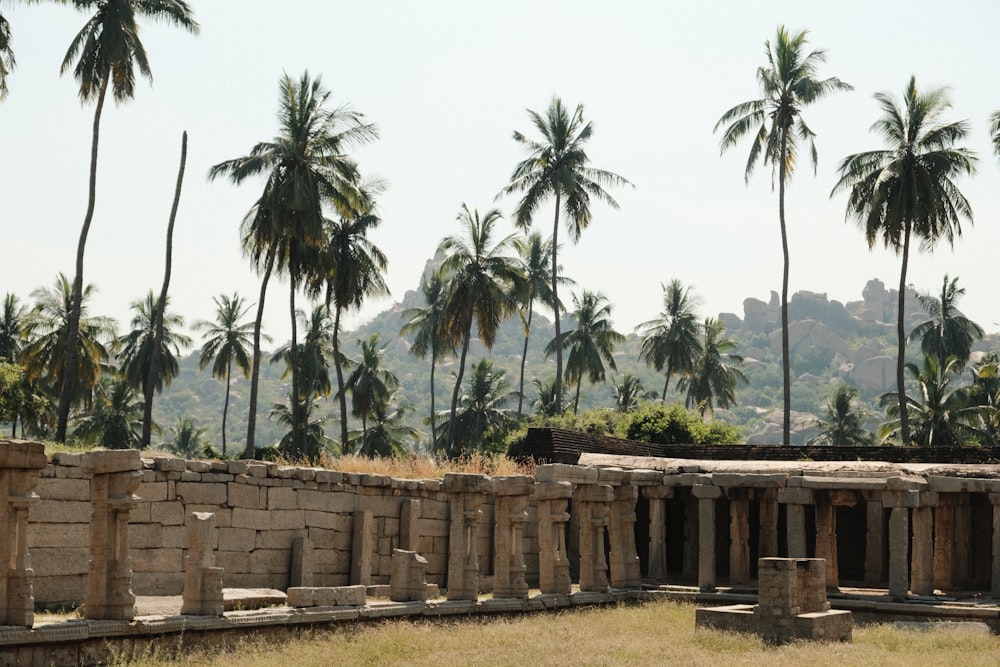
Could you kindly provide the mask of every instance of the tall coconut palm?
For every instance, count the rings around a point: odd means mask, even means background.
[[[398,385],[398,380],[392,372],[382,367],[381,360],[388,343],[380,345],[380,336],[376,333],[366,339],[357,340],[362,355],[360,359],[355,360],[354,367],[345,384],[345,389],[351,392],[352,406],[352,414],[362,419],[362,438],[360,450],[367,451],[367,421],[379,411],[385,414],[391,395]]]
[[[273,269],[287,273],[291,282],[290,303],[292,334],[291,356],[297,353],[295,295],[298,284],[306,277],[326,239],[323,206],[328,203],[338,214],[351,218],[365,208],[360,176],[356,163],[346,154],[350,149],[374,140],[378,135],[376,126],[363,122],[363,115],[347,107],[332,107],[332,94],[322,86],[321,77],[312,78],[306,71],[297,81],[284,74],[279,83],[279,134],[274,139],[256,144],[248,155],[218,163],[209,170],[209,180],[226,174],[234,184],[241,184],[247,177],[266,176],[264,190],[243,220],[242,229],[244,250],[259,271],[263,271],[254,338],[254,352],[246,449],[248,457],[253,455],[260,359],[260,331],[267,284]],[[298,375],[293,362],[292,391],[298,395]],[[287,416],[295,423],[299,411],[292,410]],[[298,429],[292,429],[294,439]]]
[[[312,276],[310,290],[316,293],[325,288],[325,303],[327,308],[333,308],[333,356],[340,402],[341,422],[341,445],[344,452],[348,451],[347,404],[339,341],[341,317],[344,312],[359,308],[368,297],[382,298],[391,294],[384,279],[388,264],[386,256],[367,236],[368,232],[376,228],[382,220],[374,213],[373,204],[369,204],[367,213],[326,221],[326,240],[318,256],[318,260]],[[367,199],[382,188],[369,185],[363,189]]]
[[[517,394],[504,379],[505,371],[495,368],[490,360],[482,359],[470,368],[470,379],[468,390],[460,397],[455,429],[455,450],[467,452],[495,450],[503,440],[508,428],[515,423],[515,416],[509,407]]]
[[[312,419],[314,404],[312,397],[304,396],[292,401],[292,409],[283,404],[274,404],[267,417],[289,428],[277,445],[278,449],[296,460],[311,462],[316,462],[322,450],[333,450],[335,442],[325,434],[324,425],[326,418]],[[294,447],[301,447],[301,455],[291,455]],[[293,432],[298,429],[298,436]]]
[[[947,88],[940,88],[921,93],[911,76],[900,104],[890,93],[877,93],[875,97],[882,111],[882,117],[873,124],[872,130],[882,135],[888,144],[887,148],[847,156],[839,166],[840,177],[831,194],[849,191],[845,217],[855,220],[864,231],[870,249],[881,238],[885,246],[894,250],[902,257],[899,287],[897,319],[898,356],[896,374],[901,439],[906,445],[910,438],[905,390],[905,334],[904,307],[911,238],[916,236],[923,250],[931,251],[942,238],[952,246],[956,237],[961,235],[961,222],[963,218],[972,223],[972,209],[954,180],[959,176],[974,173],[976,157],[972,151],[955,145],[968,136],[968,124],[964,121],[941,123],[942,113],[950,107]]]
[[[544,115],[528,109],[529,118],[542,137],[540,141],[515,131],[512,138],[526,149],[528,157],[516,165],[509,183],[500,194],[523,193],[522,197],[515,210],[514,223],[521,228],[529,228],[542,202],[552,196],[555,200],[551,260],[551,304],[554,315],[555,339],[561,339],[560,305],[558,295],[558,258],[560,215],[565,212],[568,233],[575,244],[592,220],[590,204],[592,196],[617,210],[619,204],[604,188],[628,185],[628,181],[615,173],[590,167],[585,147],[593,132],[591,122],[585,122],[583,105],[578,105],[571,114],[560,98],[553,97]],[[555,391],[561,407],[563,369],[562,346],[556,345],[556,368]]]
[[[77,419],[77,426],[74,432],[76,436],[91,444],[113,449],[137,448],[141,442],[142,415],[143,411],[142,398],[134,388],[122,378],[106,380],[99,384],[93,410],[88,414]],[[159,431],[159,427],[154,424],[154,430]]]
[[[556,399],[555,388],[556,384],[554,380],[545,382],[537,378],[533,378],[532,383],[536,389],[537,395],[531,404],[535,414],[544,417],[553,417],[561,414],[561,402]]]
[[[26,318],[23,331],[27,343],[22,351],[22,358],[29,381],[55,396],[60,396],[65,383],[65,359],[69,356],[67,352],[71,314],[74,307],[73,288],[66,276],[60,272],[53,289],[39,288],[30,293],[35,302]],[[117,323],[113,319],[101,316],[88,317],[87,304],[96,289],[92,284],[82,290],[79,305],[81,316],[75,344],[78,348],[73,357],[75,361],[74,375],[76,382],[71,396],[73,405],[89,401],[92,390],[100,379],[103,367],[110,359],[109,346],[115,340]]]
[[[177,356],[184,349],[191,345],[191,338],[177,330],[184,325],[183,316],[164,312],[159,350],[155,350],[156,340],[156,324],[157,298],[151,290],[145,298],[134,302],[130,306],[135,314],[131,322],[132,330],[118,339],[115,344],[115,352],[121,364],[120,372],[123,380],[131,387],[145,394],[148,384],[157,392],[162,392],[164,386],[168,386],[179,371]],[[156,377],[151,375],[153,357],[156,352],[162,360]]]
[[[977,403],[972,397],[969,386],[955,386],[953,382],[962,369],[956,357],[949,357],[942,366],[934,355],[924,355],[922,368],[912,363],[906,363],[906,368],[913,378],[917,392],[915,396],[906,396],[906,410],[911,413],[912,431],[908,439],[903,439],[900,418],[902,411],[896,395],[890,392],[880,396],[880,405],[885,408],[888,420],[879,427],[879,435],[884,440],[902,444],[915,444],[921,446],[955,446],[979,444],[984,432],[984,421],[992,410]]]
[[[424,308],[416,307],[405,310],[401,316],[406,322],[400,330],[400,336],[414,336],[409,352],[419,358],[425,358],[429,355],[431,360],[430,379],[430,409],[431,443],[437,443],[435,399],[435,372],[438,360],[455,354],[455,344],[442,334],[442,328],[446,312],[446,286],[440,271],[432,271],[421,278],[421,290],[425,303]]]
[[[476,325],[479,338],[487,349],[492,349],[497,331],[502,321],[517,308],[515,295],[521,291],[521,276],[517,268],[517,260],[507,253],[515,249],[514,235],[510,235],[494,242],[493,237],[495,227],[501,219],[500,211],[493,209],[480,216],[478,210],[471,211],[464,202],[457,219],[465,233],[446,237],[440,244],[437,251],[445,255],[442,267],[447,283],[446,309],[442,332],[451,343],[460,348],[459,365],[451,404],[445,452],[450,456],[455,454],[455,419],[471,336],[472,326]]]
[[[965,289],[957,287],[957,277],[949,281],[945,274],[940,294],[936,297],[930,294],[918,295],[918,301],[928,314],[930,319],[916,326],[909,334],[908,339],[920,338],[922,354],[935,356],[942,368],[949,357],[955,357],[960,365],[964,365],[970,357],[972,345],[975,341],[982,339],[985,333],[982,327],[965,317],[957,308],[957,302],[965,293]]]
[[[809,440],[807,444],[826,444],[834,446],[870,446],[875,444],[875,435],[863,425],[869,415],[857,404],[859,393],[858,388],[843,384],[839,384],[826,404],[824,419],[818,420],[819,433]]]
[[[637,408],[642,401],[656,398],[656,391],[647,391],[638,377],[630,373],[624,373],[621,382],[612,379],[613,386],[612,391],[616,411],[624,413],[630,412]]]
[[[734,352],[738,348],[736,341],[724,337],[725,325],[713,318],[706,318],[702,327],[705,336],[701,347],[702,352],[696,361],[691,375],[683,378],[680,383],[681,390],[686,392],[685,406],[690,409],[697,409],[703,418],[706,411],[713,414],[716,406],[722,409],[727,409],[736,404],[735,390],[739,383],[749,384],[749,380],[741,370],[744,357]]]
[[[361,445],[358,450],[361,455],[373,458],[377,456],[385,457],[407,453],[406,442],[415,442],[420,435],[416,429],[403,423],[403,419],[409,410],[407,406],[395,405],[395,390],[386,404],[376,403],[365,428],[362,432],[353,432],[352,436]]]
[[[206,444],[204,440],[206,436],[206,429],[197,426],[191,418],[184,417],[179,419],[175,425],[170,428],[172,438],[166,445],[167,450],[178,456],[188,459],[192,459],[204,455]]]
[[[23,335],[22,331],[27,313],[26,307],[19,304],[19,300],[15,294],[7,293],[4,298],[2,309],[0,313],[0,362],[5,360],[11,363],[18,362],[23,344]]]
[[[135,92],[136,70],[151,82],[152,74],[145,49],[140,39],[137,17],[170,23],[197,34],[199,27],[188,4],[183,0],[71,0],[82,11],[95,10],[71,43],[61,65],[61,73],[71,68],[79,85],[78,92],[82,103],[95,102],[90,161],[88,203],[77,246],[71,317],[68,326],[68,343],[64,374],[66,378],[60,394],[56,438],[61,443],[65,438],[72,394],[76,383],[75,369],[83,287],[83,266],[86,243],[95,210],[97,163],[101,115],[109,86],[116,102],[120,104],[133,98]]]
[[[699,323],[693,310],[701,300],[677,279],[672,279],[668,285],[661,285],[663,292],[663,309],[657,318],[638,325],[635,331],[643,336],[639,357],[658,372],[667,371],[661,401],[664,405],[670,380],[675,374],[687,375],[692,372],[695,361],[701,353]]]
[[[561,339],[555,338],[547,345],[545,351],[547,356],[552,354],[561,340],[562,347],[569,351],[566,366],[565,381],[576,386],[573,410],[577,414],[582,381],[585,375],[591,383],[605,382],[605,361],[611,370],[617,370],[614,358],[615,345],[625,341],[625,336],[614,330],[611,320],[612,305],[603,294],[584,290],[581,296],[572,295],[575,309],[569,316],[576,327],[564,333]]]
[[[741,103],[726,111],[714,127],[714,132],[724,128],[720,146],[723,152],[732,147],[745,136],[751,136],[751,147],[745,170],[745,183],[749,180],[759,162],[772,168],[772,186],[777,173],[779,208],[779,220],[783,258],[781,302],[783,387],[783,444],[790,444],[791,375],[788,333],[788,309],[789,255],[785,208],[785,190],[797,164],[801,142],[808,145],[809,155],[815,171],[817,156],[814,140],[815,134],[806,124],[801,115],[804,107],[837,90],[852,90],[851,86],[834,77],[818,80],[818,67],[826,61],[826,53],[822,48],[806,52],[807,31],[790,34],[784,26],[778,26],[774,43],[765,41],[767,64],[758,68],[756,75],[761,94],[760,98]]]
[[[202,320],[195,323],[194,328],[198,330],[204,330],[205,343],[199,355],[199,369],[203,369],[212,363],[212,376],[226,381],[226,389],[222,419],[222,452],[224,457],[227,452],[227,441],[226,428],[231,387],[232,368],[234,364],[242,373],[245,378],[249,378],[252,365],[249,349],[252,344],[252,323],[242,322],[252,306],[236,293],[229,297],[223,294],[213,298],[216,308],[216,316],[214,322]]]
[[[523,413],[524,385],[525,368],[531,330],[535,301],[550,305],[552,301],[550,256],[552,252],[551,240],[543,240],[540,233],[532,232],[518,245],[524,282],[524,293],[519,295],[522,312],[522,321],[524,325],[524,342],[520,367],[517,416],[520,420]],[[559,276],[557,282],[564,285],[574,283],[571,279]]]

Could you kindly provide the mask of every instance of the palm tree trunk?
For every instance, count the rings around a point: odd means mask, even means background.
[[[436,341],[432,338],[431,343],[431,355],[432,361],[430,375],[430,422],[432,434],[431,444],[432,448],[437,444],[435,413],[435,376],[437,349]]]
[[[227,389],[224,401],[224,406],[222,424],[222,450],[223,458],[226,458],[226,450],[227,446],[226,433],[226,428],[228,411],[231,386],[231,367],[232,363],[231,360],[227,366],[227,371],[226,378],[227,382],[226,387]]]
[[[578,415],[578,406],[582,381],[582,376],[577,382],[573,409],[574,415]]]
[[[148,375],[144,384],[144,409],[140,449],[149,448],[151,437],[153,398],[157,378],[160,370],[163,339],[163,322],[172,268],[172,242],[174,226],[180,197],[187,156],[187,134],[184,130],[182,138],[180,165],[175,188],[175,192],[168,223],[164,280],[154,315],[154,328],[152,352]]]
[[[66,355],[63,363],[57,419],[56,441],[65,442],[71,402],[76,382],[76,377],[78,333],[82,307],[83,271],[83,263],[87,238],[93,218],[96,199],[96,187],[97,163],[101,117],[108,84],[108,76],[105,72],[98,97],[93,122],[91,156],[88,197],[88,204],[78,243],[71,310],[67,328]]]
[[[783,269],[781,303],[782,348],[783,394],[783,414],[782,443],[786,446],[790,444],[790,416],[791,394],[788,309],[789,258],[785,209],[786,164],[787,156],[787,128],[782,128],[779,175],[779,213],[783,258]]]
[[[558,243],[559,215],[561,203],[561,191],[556,189],[555,208],[552,239],[552,258],[551,273],[552,305],[554,316],[554,336],[556,356],[556,376],[554,386],[556,409],[557,415],[562,413],[562,357],[561,330],[558,294],[557,290],[558,278],[558,264],[557,255]]]
[[[467,332],[464,336],[459,368],[454,389],[450,412],[448,428],[448,438],[446,448],[446,455],[450,457],[454,457],[456,453],[454,450],[454,436],[457,407],[461,384],[463,379],[467,353],[469,347],[471,334]]]
[[[350,453],[348,430],[348,421],[346,394],[345,390],[343,372],[341,361],[339,342],[339,329],[341,313],[341,309],[339,304],[335,310],[333,335],[334,355],[334,362],[338,385],[338,392],[341,422],[341,452],[344,454]]]
[[[244,458],[249,459],[255,459],[255,433],[261,354],[260,346],[262,321],[264,308],[267,284],[273,268],[274,260],[274,250],[269,248],[265,262],[265,271],[262,279],[254,330],[253,347],[253,360],[251,378],[247,435]]]
[[[526,358],[528,350],[531,325],[533,313],[533,302],[529,302],[523,349],[522,358],[520,366],[519,396],[518,399],[518,419],[520,420],[522,416],[522,411],[524,392],[524,381]]]
[[[668,369],[666,376],[663,392],[661,399],[661,405],[665,405],[666,394],[667,394],[669,383],[670,377],[670,373]]]
[[[290,361],[292,386],[291,391],[291,400],[293,404],[292,415],[292,439],[290,455],[295,459],[301,458],[304,453],[304,445],[301,430],[301,421],[298,406],[300,398],[299,389],[299,372],[297,354],[297,328],[295,302],[296,284],[294,276],[290,276],[290,295],[289,299],[291,322]]]
[[[907,219],[904,230],[904,240],[902,254],[902,265],[900,277],[898,296],[897,326],[898,344],[898,353],[896,374],[899,409],[901,444],[905,446],[910,444],[910,437],[905,390],[905,350],[906,340],[904,327],[905,305],[906,276],[908,265],[908,255],[912,223]]]

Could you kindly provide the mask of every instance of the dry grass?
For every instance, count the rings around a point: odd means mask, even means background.
[[[959,663],[966,667],[1000,664],[1000,638],[968,631],[940,629],[921,632],[882,625],[855,628],[854,643],[834,644],[798,643],[772,648],[753,636],[694,629],[694,606],[660,601],[639,606],[578,610],[522,616],[441,620],[393,620],[382,622],[345,624],[328,631],[307,631],[295,640],[246,639],[237,650],[210,655],[200,651],[176,654],[173,661],[147,657],[137,665],[232,665],[259,667],[283,664],[299,667],[342,664],[359,665],[431,665],[438,667],[477,665],[681,665],[708,666],[764,665],[768,667],[828,665],[847,667],[856,665],[917,666]]]
[[[454,460],[448,459],[439,459],[426,455],[399,456],[388,458],[371,458],[355,455],[348,455],[339,457],[323,456],[319,462],[322,467],[342,472],[369,473],[409,479],[424,479],[441,478],[447,473],[474,473],[494,476],[515,475],[534,475],[534,462],[516,462],[501,456],[491,456],[479,453],[474,453]]]

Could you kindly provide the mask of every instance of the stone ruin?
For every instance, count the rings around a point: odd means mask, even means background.
[[[757,634],[770,643],[780,644],[796,640],[851,641],[853,627],[852,612],[845,610],[832,610],[827,600],[825,565],[824,559],[788,558],[761,558],[758,565],[758,605],[732,605],[697,609],[696,614],[696,627]]]

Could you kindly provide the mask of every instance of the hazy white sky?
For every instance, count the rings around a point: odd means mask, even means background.
[[[160,24],[144,24],[142,34],[154,74],[153,86],[140,81],[135,100],[123,106],[106,105],[102,126],[96,212],[86,254],[85,279],[100,289],[91,311],[116,317],[124,329],[130,318],[128,304],[162,281],[164,238],[179,157],[181,130],[189,131],[188,166],[175,234],[172,306],[190,321],[213,316],[212,295],[236,291],[255,301],[260,283],[239,250],[239,224],[263,183],[207,182],[206,171],[216,162],[246,154],[255,142],[276,134],[277,82],[281,74],[319,73],[338,102],[349,103],[381,128],[381,140],[356,154],[363,172],[384,177],[391,186],[380,202],[384,222],[372,238],[389,257],[392,299],[372,303],[350,322],[370,317],[417,286],[421,270],[442,237],[456,232],[459,205],[511,212],[514,199],[493,201],[522,154],[511,131],[532,132],[525,109],[544,110],[554,93],[570,105],[582,102],[595,130],[588,149],[594,166],[616,171],[636,185],[614,193],[622,209],[595,206],[593,223],[577,245],[564,245],[560,262],[579,287],[603,291],[614,305],[616,327],[626,333],[661,310],[661,284],[676,276],[703,297],[702,315],[742,311],[742,300],[780,290],[781,264],[776,198],[767,169],[743,185],[747,143],[721,157],[712,127],[726,108],[758,96],[754,75],[778,24],[810,29],[810,45],[828,51],[822,76],[837,76],[856,87],[808,107],[804,118],[818,135],[819,173],[801,165],[787,196],[792,289],[827,293],[832,300],[858,300],[866,280],[879,277],[890,288],[898,283],[899,259],[881,248],[869,253],[860,230],[844,221],[845,195],[830,199],[837,162],[850,153],[882,146],[868,129],[878,114],[873,92],[900,93],[912,72],[922,87],[949,85],[954,106],[949,118],[970,120],[969,147],[980,153],[979,174],[959,184],[973,205],[976,223],[955,246],[912,257],[908,281],[922,291],[935,291],[947,272],[968,289],[962,308],[990,332],[1000,328],[995,259],[1000,236],[1000,161],[989,151],[987,116],[1000,106],[995,74],[1000,6],[993,0],[941,3],[889,0],[882,2],[621,2],[515,0],[484,2],[190,0],[203,29],[199,37]],[[0,108],[0,294],[12,291],[28,302],[31,289],[51,285],[60,270],[71,276],[77,239],[85,210],[92,106],[81,107],[71,75],[59,77],[59,62],[86,17],[63,5],[10,6],[2,8],[13,29],[18,66],[9,79],[10,95]],[[288,337],[287,287],[271,283],[264,325],[278,342]],[[543,209],[536,227],[549,235],[551,204]]]

